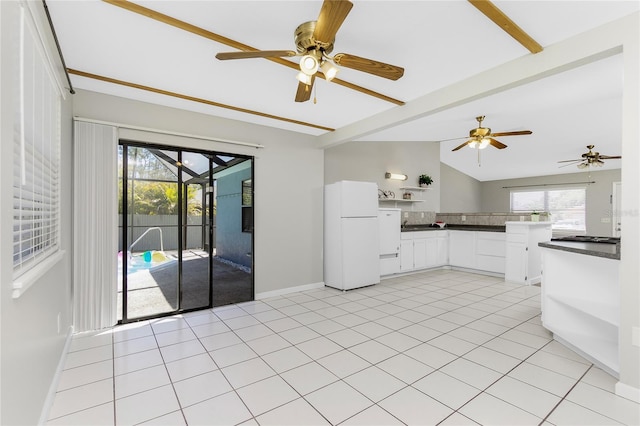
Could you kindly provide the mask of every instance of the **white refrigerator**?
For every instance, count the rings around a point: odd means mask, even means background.
[[[368,182],[342,181],[325,186],[324,201],[324,285],[343,290],[348,290],[380,283],[379,238],[378,211],[378,189],[377,184]]]

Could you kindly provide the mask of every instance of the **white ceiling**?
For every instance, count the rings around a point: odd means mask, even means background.
[[[218,61],[214,55],[232,48],[104,2],[49,0],[48,5],[67,66],[73,69],[273,115],[338,129],[380,113],[402,107],[317,78],[316,82],[317,102],[295,103],[296,70],[262,59]],[[434,141],[465,136],[476,125],[475,116],[486,115],[484,125],[494,131],[533,130],[533,135],[498,138],[509,146],[506,150],[483,149],[480,168],[475,149],[450,150],[465,140],[441,142],[441,161],[481,181],[574,172],[575,166],[558,168],[557,160],[579,158],[589,143],[604,155],[619,155],[621,150],[621,129],[622,63],[619,55],[382,131],[364,136],[367,141]],[[354,0],[354,6],[337,35],[333,53],[344,52],[405,67],[405,74],[398,82],[343,68],[339,78],[405,102],[410,101],[530,53],[466,1],[395,1]],[[300,23],[316,19],[323,1],[140,1],[140,5],[262,50],[294,50],[293,31]],[[544,47],[640,10],[638,1],[494,1],[495,5]],[[184,100],[84,77],[70,76],[75,87],[313,135],[323,135],[324,130]],[[603,168],[620,168],[620,160],[610,160]]]

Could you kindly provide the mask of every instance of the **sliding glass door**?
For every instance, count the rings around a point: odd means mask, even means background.
[[[190,151],[176,148],[121,142],[119,149],[119,278],[118,287],[119,321],[127,322],[244,301],[253,300],[253,230],[246,227],[248,217],[245,203],[249,200],[246,181],[252,182],[253,159],[223,154]],[[217,191],[220,186],[225,190],[225,196],[220,202]],[[216,228],[218,214],[221,218],[222,228]],[[254,212],[251,208],[251,227]]]

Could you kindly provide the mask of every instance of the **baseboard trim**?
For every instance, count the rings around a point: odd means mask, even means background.
[[[38,424],[42,425],[46,424],[49,416],[50,410],[53,404],[60,380],[66,361],[67,356],[72,339],[74,329],[72,324],[68,329],[65,343],[54,375],[44,402],[40,417]]]
[[[640,403],[640,389],[631,386],[620,382],[617,382],[615,386],[615,394],[624,398],[628,399],[637,403]]]
[[[276,290],[258,293],[255,294],[255,300],[268,299],[266,298],[276,297],[292,293],[316,289],[324,287],[324,282],[314,283],[308,284]]]

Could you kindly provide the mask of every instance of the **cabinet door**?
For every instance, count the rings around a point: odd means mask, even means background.
[[[524,243],[514,242],[507,241],[506,246],[505,278],[508,281],[520,283],[525,283],[527,279],[527,262],[528,258],[527,248]]]
[[[413,241],[414,245],[413,250],[414,248],[414,265],[413,265],[415,269],[419,269],[427,267],[427,239],[417,239]]]
[[[425,240],[426,244],[426,267],[433,267],[438,265],[438,238],[430,238]]]
[[[466,231],[450,231],[449,246],[449,261],[452,266],[471,268],[475,268],[475,249],[474,232]]]
[[[413,264],[414,258],[413,240],[402,240],[400,248],[400,271],[407,271],[415,269]]]
[[[437,257],[436,264],[439,266],[443,265],[447,265],[449,262],[448,238],[449,237],[437,237]]]

